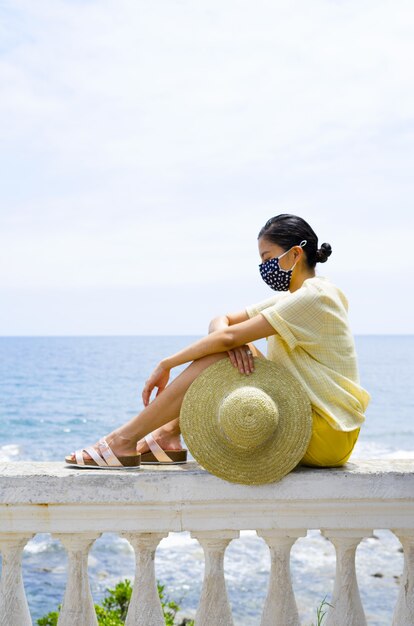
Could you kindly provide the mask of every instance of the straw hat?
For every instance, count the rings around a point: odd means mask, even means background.
[[[294,468],[304,455],[310,440],[312,428],[311,404],[305,390],[295,377],[284,368],[266,359],[254,358],[255,371],[248,376],[241,374],[231,363],[229,359],[223,359],[206,368],[192,383],[184,396],[180,416],[180,427],[187,446],[195,460],[211,473],[228,481],[252,485],[273,482],[279,480]]]

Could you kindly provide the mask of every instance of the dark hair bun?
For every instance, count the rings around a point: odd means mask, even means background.
[[[332,253],[332,249],[330,244],[328,243],[323,243],[316,253],[316,262],[322,263],[326,262],[328,258]]]

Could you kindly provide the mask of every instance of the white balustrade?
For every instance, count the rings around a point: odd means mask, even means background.
[[[336,550],[336,569],[335,584],[332,598],[326,621],[326,626],[366,626],[366,620],[359,592],[355,568],[355,557],[356,549],[361,540],[367,536],[371,536],[371,530],[345,529],[327,529],[322,531],[322,534],[328,538],[334,545]]]
[[[395,529],[393,531],[399,539],[403,547],[404,555],[404,568],[400,583],[400,588],[399,595],[393,618],[392,626],[413,626],[414,622],[414,530],[409,531],[402,529]]]
[[[155,575],[154,561],[156,548],[161,539],[168,535],[167,534],[155,533],[123,533],[122,536],[127,539],[135,551],[136,567],[133,590],[126,620],[125,626],[165,626],[162,608],[158,594],[157,585]]]
[[[0,584],[0,626],[30,626],[32,623],[25,593],[22,575],[22,556],[23,550],[27,542],[32,538],[33,534],[19,533],[0,533],[0,549],[2,557],[2,574]]]
[[[299,616],[292,586],[290,571],[290,554],[292,545],[294,544],[298,537],[306,536],[307,530],[289,531],[281,529],[275,529],[266,531],[258,531],[258,535],[262,537],[266,542],[270,550],[271,560],[271,568],[267,595],[262,615],[261,626],[300,626]]]
[[[67,583],[64,597],[58,621],[58,626],[71,626],[78,624],[84,626],[98,626],[94,605],[89,583],[88,572],[88,556],[90,548],[98,536],[96,533],[59,533],[54,536],[61,541],[67,551],[68,557]]]
[[[224,575],[224,555],[226,548],[230,541],[238,536],[238,532],[228,531],[223,531],[219,532],[213,531],[200,531],[190,534],[198,540],[204,551],[205,559],[205,567],[203,584],[201,593],[201,597],[195,620],[195,626],[233,626],[233,622],[230,604],[228,599]]]
[[[2,573],[0,583],[0,626],[32,626],[22,575],[22,553],[27,542],[37,533],[50,533],[61,541],[68,554],[67,582],[58,624],[62,626],[98,626],[88,578],[88,555],[93,542],[104,532],[116,533],[129,541],[135,552],[136,570],[133,590],[125,626],[165,626],[155,578],[154,560],[158,542],[170,532],[189,531],[200,543],[205,553],[205,573],[196,619],[196,626],[234,626],[227,593],[223,567],[225,551],[230,541],[237,538],[240,530],[254,530],[269,546],[271,561],[268,589],[260,626],[301,626],[290,576],[290,551],[297,538],[305,536],[308,529],[319,529],[334,544],[336,551],[336,577],[325,626],[365,626],[366,620],[359,593],[355,567],[355,552],[360,541],[371,534],[373,529],[392,529],[401,542],[404,552],[404,566],[397,603],[394,609],[393,626],[414,626],[414,459],[401,461],[357,461],[342,468],[328,469],[297,468],[277,483],[258,486],[236,485],[216,478],[193,463],[182,466],[144,468],[139,472],[94,470],[80,471],[58,463],[0,463],[0,548],[2,559]]]

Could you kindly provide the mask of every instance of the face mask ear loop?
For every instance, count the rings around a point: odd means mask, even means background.
[[[302,240],[299,245],[302,249],[307,244],[307,240]],[[290,251],[294,246],[291,247],[291,248],[284,253],[278,257],[277,258],[279,259]]]
[[[303,247],[307,244],[307,240],[302,240],[299,245],[303,250]],[[293,270],[297,264],[299,260],[299,258],[294,264],[290,270],[287,271],[293,271]]]

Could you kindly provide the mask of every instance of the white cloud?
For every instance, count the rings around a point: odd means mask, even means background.
[[[256,241],[258,229],[273,214],[286,211],[304,215],[323,241],[331,242],[335,252],[329,262],[333,273],[351,272],[357,289],[366,289],[366,275],[373,288],[390,266],[403,273],[412,264],[410,242],[414,234],[412,165],[414,92],[413,39],[414,10],[410,2],[303,0],[203,2],[110,0],[106,2],[42,0],[2,3],[0,63],[0,172],[2,192],[0,202],[0,287],[11,289],[105,289],[194,284],[207,286],[215,277],[251,286],[258,279]],[[396,296],[400,309],[407,305],[404,286]],[[392,331],[388,315],[379,318],[379,328]],[[34,296],[26,291],[28,304]],[[7,332],[7,319],[0,330]]]

